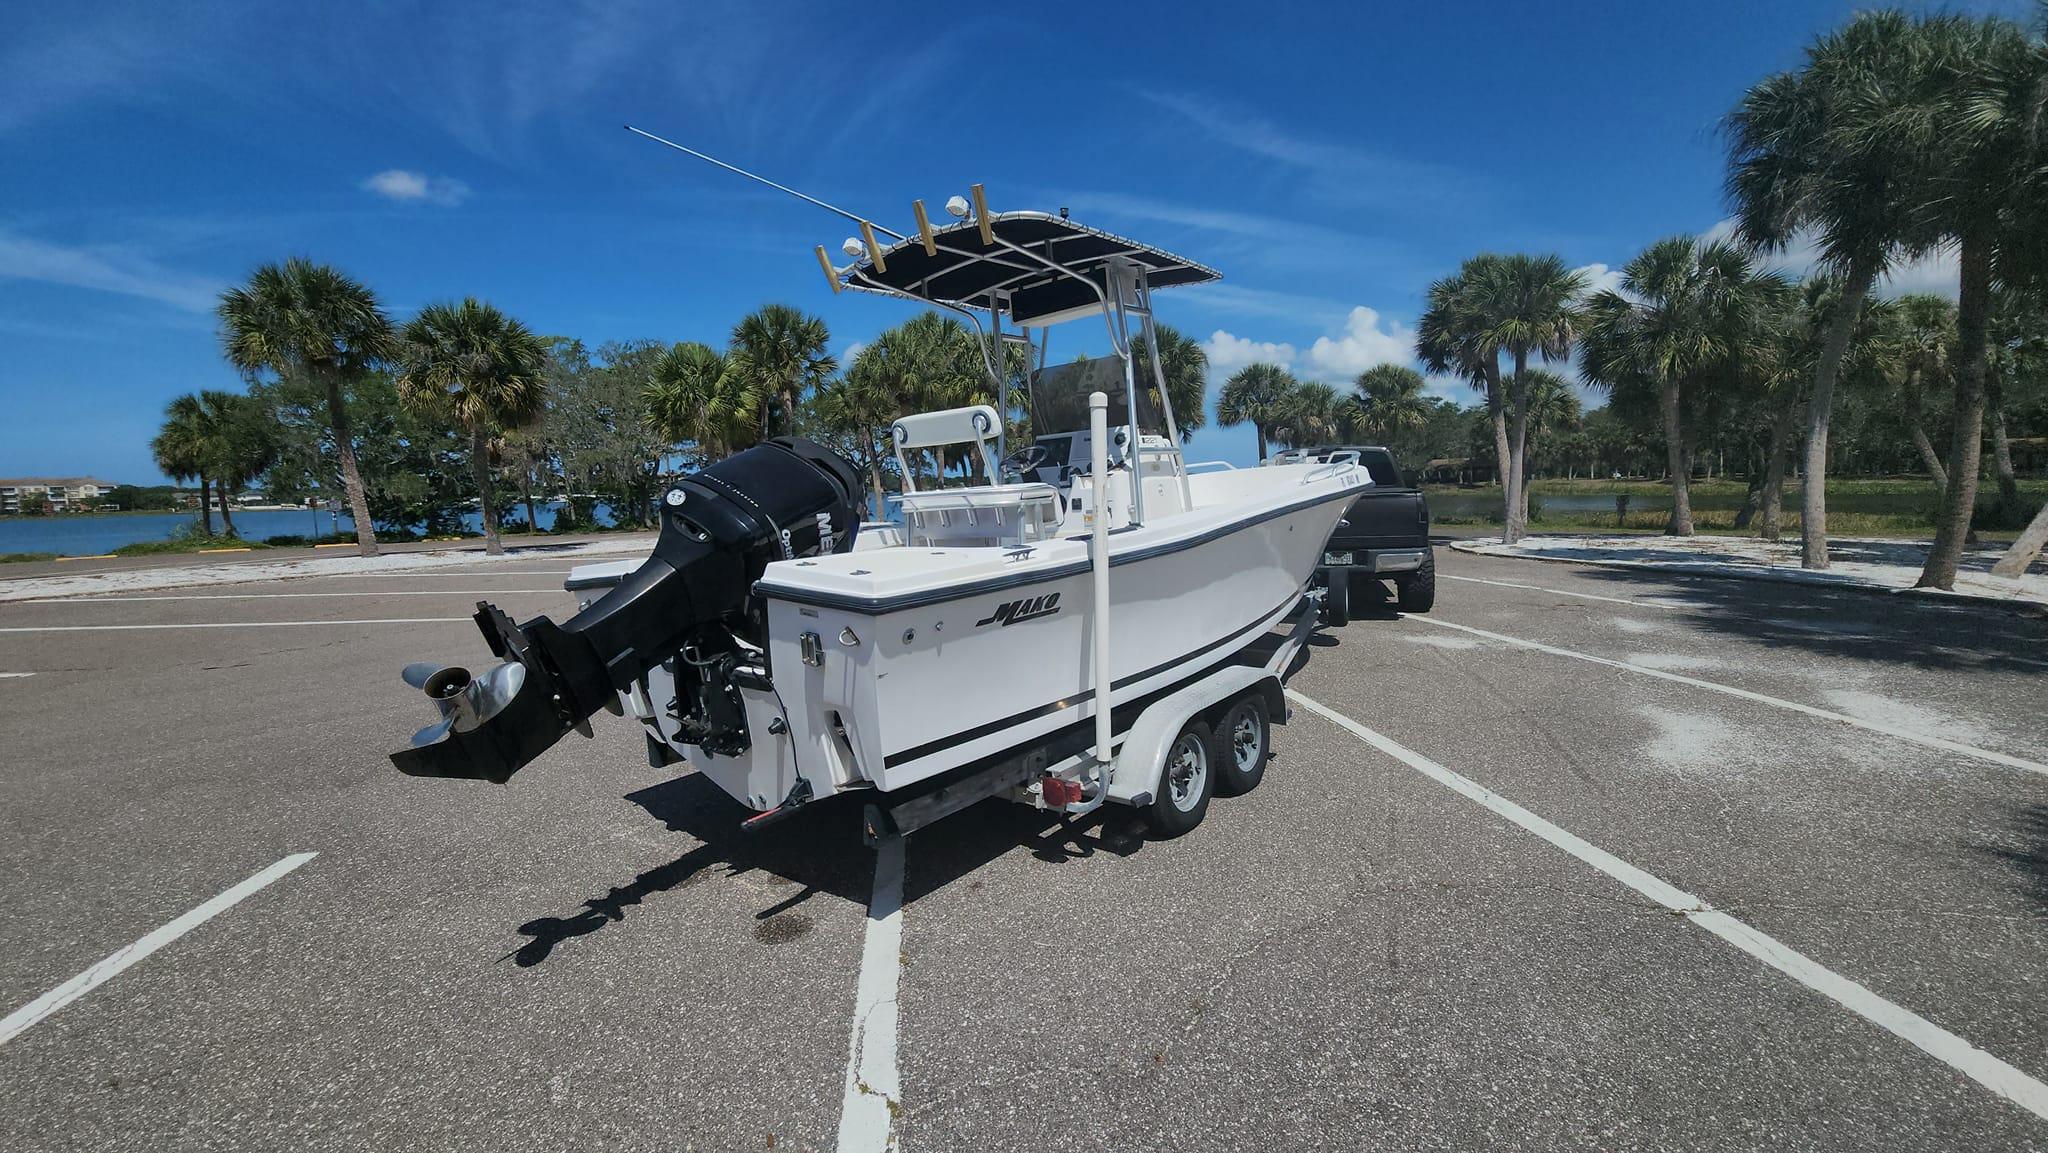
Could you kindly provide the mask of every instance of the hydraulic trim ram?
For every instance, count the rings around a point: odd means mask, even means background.
[[[838,454],[802,438],[778,438],[750,448],[677,481],[664,492],[659,536],[651,559],[599,600],[560,625],[544,615],[519,625],[489,602],[479,602],[475,618],[493,654],[505,662],[475,679],[462,668],[415,664],[404,670],[407,683],[424,690],[443,716],[390,758],[407,775],[504,781],[575,728],[588,734],[587,719],[633,687],[650,669],[689,650],[686,669],[728,667],[744,641],[758,650],[766,639],[764,607],[751,588],[769,562],[849,551],[859,523],[861,484],[856,470]],[[706,674],[677,685],[703,742],[745,747],[744,721],[724,706],[724,678]]]

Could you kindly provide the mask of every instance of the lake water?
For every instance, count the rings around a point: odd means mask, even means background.
[[[196,512],[102,515],[64,515],[0,518],[0,553],[21,552],[83,556],[103,554],[127,544],[168,540],[197,522]],[[308,510],[247,510],[234,513],[237,532],[245,539],[259,541],[271,536],[288,535],[319,537],[336,531],[353,532],[352,518]],[[541,505],[541,529],[552,529],[558,505]],[[471,531],[481,531],[481,515],[473,513],[464,516],[464,527]],[[599,505],[598,518],[604,521],[608,510]],[[215,531],[220,531],[219,519],[215,517]],[[516,518],[523,523],[523,508]]]

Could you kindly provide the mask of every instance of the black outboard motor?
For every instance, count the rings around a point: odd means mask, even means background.
[[[859,522],[863,488],[856,469],[836,453],[803,438],[777,437],[676,481],[663,495],[660,532],[652,558],[596,602],[559,626],[545,615],[519,625],[490,603],[479,601],[475,619],[493,653],[506,663],[474,681],[460,668],[408,665],[405,680],[426,691],[443,713],[442,721],[415,734],[410,747],[391,754],[392,763],[408,775],[504,781],[575,727],[588,735],[587,719],[652,669],[690,645],[705,652],[730,653],[736,636],[760,647],[766,640],[765,608],[751,589],[771,561],[850,551]]]

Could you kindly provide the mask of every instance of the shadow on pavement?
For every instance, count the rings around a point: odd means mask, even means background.
[[[1678,596],[1699,608],[1684,620],[1700,632],[1735,637],[1776,648],[1940,671],[2007,672],[2039,677],[2048,667],[2048,623],[2012,611],[1964,604],[1907,600],[1896,595],[1731,578],[1690,576],[1667,571],[1589,567],[1573,568],[1576,576],[1618,587],[1615,595],[1651,598]]]
[[[626,795],[671,831],[685,834],[702,843],[674,860],[645,871],[590,898],[573,914],[533,918],[517,929],[530,940],[508,955],[521,968],[542,964],[564,943],[625,921],[631,909],[665,893],[714,877],[759,872],[796,885],[791,895],[757,912],[757,937],[772,942],[781,917],[820,892],[865,907],[870,897],[875,858],[860,836],[861,793],[843,794],[817,802],[796,818],[755,833],[741,832],[740,821],[752,813],[703,777],[693,773]],[[1128,810],[1101,811],[1076,821],[993,798],[912,835],[904,899],[905,905],[972,872],[1014,848],[1027,847],[1036,859],[1050,863],[1089,857],[1099,850],[1127,856],[1145,843],[1141,828]]]
[[[851,798],[828,798],[795,819],[751,835],[740,830],[740,821],[751,813],[703,777],[691,774],[628,794],[627,798],[673,831],[687,834],[702,843],[681,856],[585,900],[581,909],[569,915],[537,917],[518,927],[530,940],[510,955],[522,967],[540,964],[562,943],[624,921],[628,910],[664,893],[719,875],[730,877],[757,871],[787,880],[798,886],[790,896],[755,914],[764,924],[822,892],[865,906],[871,885],[872,857],[858,838],[858,806],[841,803]]]
[[[1987,846],[1982,850],[2014,871],[2032,898],[2044,908],[2048,908],[2048,804],[2037,804],[2025,806],[2014,818],[2013,829],[2022,846]]]

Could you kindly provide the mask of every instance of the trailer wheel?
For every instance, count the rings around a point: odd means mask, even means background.
[[[1344,627],[1350,621],[1349,598],[1352,583],[1350,570],[1346,567],[1328,570],[1323,610],[1324,622],[1331,627]]]
[[[1255,691],[1237,699],[1222,715],[1216,727],[1213,754],[1217,769],[1216,790],[1226,796],[1238,796],[1249,792],[1260,783],[1270,757],[1270,723],[1267,705],[1262,695]]]
[[[1171,839],[1192,830],[1204,818],[1215,784],[1214,759],[1212,755],[1213,736],[1208,724],[1194,718],[1181,730],[1167,752],[1155,797],[1144,811],[1144,819],[1156,837]]]

